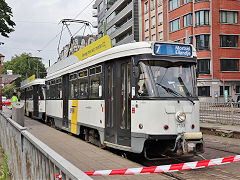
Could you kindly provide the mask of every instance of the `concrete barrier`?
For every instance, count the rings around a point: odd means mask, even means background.
[[[23,102],[19,102],[17,103],[12,103],[12,119],[20,125],[24,127],[24,104]]]
[[[21,126],[11,119],[4,116],[4,114],[0,112],[0,141],[3,151],[8,154],[8,166],[11,173],[12,173],[13,179],[46,179],[55,180],[55,175],[61,174],[63,180],[74,179],[79,179],[88,180],[92,179],[68,161],[58,154],[27,131],[27,129]]]

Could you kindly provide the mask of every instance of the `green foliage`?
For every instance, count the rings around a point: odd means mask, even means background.
[[[8,161],[8,155],[7,154],[3,154],[3,158],[4,160],[2,165],[0,165],[0,172],[1,176],[0,174],[0,179],[2,179],[6,180],[7,178],[10,174],[10,172],[8,170],[7,159]],[[1,146],[0,148],[0,152],[2,153]]]
[[[13,27],[16,25],[11,19],[12,15],[12,11],[11,9],[5,1],[6,0],[0,0],[0,31],[1,35],[5,37],[9,37],[8,34],[14,31]]]
[[[19,55],[16,55],[10,60],[12,61],[3,62],[2,67],[2,74],[6,74],[8,69],[13,71],[13,74],[20,74],[22,77],[17,80],[16,81],[16,86],[18,87],[20,86],[20,82],[31,76],[35,74],[37,78],[37,65],[38,63],[39,78],[44,78],[46,75],[46,69],[43,63],[37,58],[32,56],[31,54],[24,53],[18,56]]]
[[[9,85],[5,85],[2,91],[3,96],[6,96],[10,98],[13,96],[15,85],[15,83],[13,83]]]

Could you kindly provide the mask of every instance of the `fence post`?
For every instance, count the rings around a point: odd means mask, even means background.
[[[231,102],[231,121],[233,125],[234,123],[233,110],[233,102]]]

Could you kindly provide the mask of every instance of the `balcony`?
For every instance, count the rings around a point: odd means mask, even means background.
[[[107,29],[108,29],[118,22],[132,11],[133,7],[133,2],[131,2],[131,3],[127,5],[124,9],[115,16],[115,18],[110,21],[107,25]]]
[[[116,43],[115,47],[116,46],[124,44],[130,43],[134,41],[134,35],[132,34],[128,36],[127,36],[123,39],[117,43]]]
[[[124,33],[126,31],[133,26],[133,18],[129,20],[120,27],[119,27],[111,34],[111,38],[112,36],[113,38],[119,35]]]

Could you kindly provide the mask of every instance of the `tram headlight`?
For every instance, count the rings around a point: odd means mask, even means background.
[[[176,115],[176,117],[177,121],[181,123],[182,122],[184,122],[186,118],[186,114],[182,112],[178,112]]]

